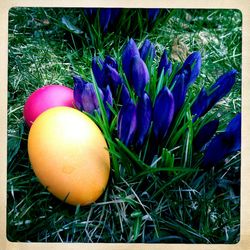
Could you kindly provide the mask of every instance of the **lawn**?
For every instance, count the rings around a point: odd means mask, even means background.
[[[78,74],[86,81],[93,82],[91,70],[92,57],[110,55],[118,61],[119,71],[122,67],[122,54],[129,39],[133,38],[139,48],[148,39],[155,45],[156,54],[151,66],[153,76],[165,48],[175,70],[193,51],[201,52],[202,64],[199,76],[189,89],[190,102],[194,100],[202,87],[208,88],[223,74],[233,69],[237,70],[236,82],[231,91],[214,106],[206,117],[198,120],[197,127],[217,117],[221,120],[217,133],[222,132],[235,115],[241,111],[241,29],[242,21],[241,13],[236,10],[168,10],[161,15],[154,25],[144,24],[145,19],[139,10],[133,10],[122,17],[119,25],[114,32],[109,31],[104,35],[97,24],[92,26],[86,20],[83,9],[23,8],[12,8],[9,13],[8,115],[8,160],[7,183],[7,236],[10,241],[33,242],[112,242],[179,243],[237,243],[240,238],[240,151],[229,155],[224,162],[201,173],[199,166],[202,154],[196,154],[190,145],[190,134],[186,130],[197,130],[190,117],[184,115],[190,105],[187,100],[183,109],[183,121],[189,121],[190,126],[183,130],[175,144],[170,137],[163,149],[164,153],[144,169],[142,161],[145,147],[138,153],[131,148],[124,146],[117,138],[116,127],[119,105],[114,106],[110,157],[116,160],[119,167],[117,171],[112,160],[109,182],[102,196],[93,204],[86,206],[72,206],[62,202],[56,198],[42,186],[32,170],[27,151],[27,144],[29,129],[23,120],[23,107],[28,96],[37,89],[47,84],[57,84],[74,88],[73,75]],[[92,117],[103,131],[108,128],[98,118]],[[156,90],[152,86],[151,93],[156,94]],[[158,83],[155,75],[152,82]],[[178,132],[177,128],[173,127],[172,131]]]

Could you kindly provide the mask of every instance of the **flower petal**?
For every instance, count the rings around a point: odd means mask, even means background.
[[[108,56],[105,57],[104,65],[105,64],[107,64],[113,68],[117,71],[118,71],[118,65],[115,59],[108,55]]]
[[[128,81],[130,82],[131,76],[131,59],[135,56],[140,56],[139,51],[135,42],[132,37],[126,45],[123,51],[122,58],[122,67]]]
[[[79,76],[75,75],[74,77],[73,75],[74,85],[73,95],[74,97],[74,102],[76,106],[79,110],[82,110],[83,109],[81,96],[83,91],[83,86],[88,82],[86,82]]]
[[[185,100],[186,94],[186,90],[184,82],[185,75],[184,74],[180,74],[176,80],[174,87],[172,91],[173,96],[174,100],[175,111],[174,112],[175,116],[178,113],[182,106]]]
[[[215,83],[210,87],[209,92],[211,94],[207,94],[206,90],[203,88],[196,99],[191,108],[192,114],[196,114],[196,117],[200,117],[204,115],[207,112],[222,98],[229,93],[235,83],[237,71],[235,70],[231,70],[231,71],[219,77]]]
[[[188,88],[197,78],[200,72],[202,60],[201,59],[201,55],[199,51],[195,52],[194,52],[188,56],[184,63],[183,62],[182,70],[183,72],[186,68],[190,67],[191,71],[188,82],[186,83],[187,87]]]
[[[102,85],[106,86],[109,85],[111,87],[112,93],[116,94],[118,86],[122,84],[122,80],[119,74],[116,69],[112,67],[108,64],[104,64],[103,70],[104,80],[104,84]]]
[[[209,99],[206,91],[204,87],[203,87],[200,92],[196,99],[192,105],[191,107],[191,111],[192,115],[196,115],[196,118],[200,117],[206,113],[207,112]]]
[[[203,162],[205,169],[206,169],[210,168],[214,166],[224,159],[229,153],[230,146],[232,138],[231,135],[225,132],[222,132],[213,138],[207,147],[207,148],[204,155]]]
[[[238,113],[230,122],[227,127],[225,131],[232,134],[234,138],[234,144],[232,148],[231,149],[232,151],[236,151],[240,150],[241,146],[241,113]]]
[[[149,73],[147,67],[145,63],[139,56],[136,56],[132,58],[131,63],[132,72],[131,79],[131,83],[134,88],[137,95],[141,97],[144,92],[144,90],[146,85],[149,81],[150,77],[149,78]]]
[[[209,95],[209,109],[215,105],[218,101],[229,93],[233,86],[236,80],[236,77],[237,71],[233,69],[233,70],[230,71],[226,73],[219,77],[215,83],[210,87],[209,92],[213,92]]]
[[[136,107],[134,103],[130,102],[125,105],[123,105],[118,115],[118,136],[121,141],[127,146],[131,145],[133,141],[134,136],[136,129]]]
[[[124,83],[121,85],[121,89],[120,100],[123,105],[124,105],[131,101],[131,99],[128,89]]]
[[[139,98],[137,106],[136,114],[137,122],[137,126],[135,138],[136,144],[137,147],[141,147],[144,142],[145,138],[147,135],[150,127],[152,114],[152,103],[149,96],[145,91],[141,98]]]
[[[215,133],[218,128],[219,124],[219,120],[217,119],[216,119],[205,124],[199,131],[195,137],[193,141],[194,149],[198,151],[199,150],[201,150],[204,145],[209,142]]]
[[[172,64],[168,59],[166,50],[164,49],[163,53],[160,60],[158,68],[158,76],[159,78],[162,72],[163,69],[164,71],[164,76],[167,72],[169,76],[170,75],[172,71]]]
[[[155,48],[153,44],[147,39],[146,39],[143,44],[139,51],[140,52],[140,56],[143,60],[145,63],[148,57],[150,59],[148,60],[153,60],[155,56]]]
[[[73,77],[75,85],[74,86],[74,97],[75,103],[78,109],[85,111],[91,114],[95,111],[93,110],[98,110],[99,108],[98,100],[96,95],[94,87],[92,83],[86,82],[79,76],[75,76]],[[102,99],[103,99],[103,94],[100,88],[99,90],[100,94]]]
[[[156,139],[161,140],[165,137],[168,131],[168,129],[172,121],[174,113],[174,100],[173,96],[167,87],[164,87],[158,94],[155,101],[153,113],[153,132]]]
[[[240,113],[234,117],[228,125],[225,131],[226,132],[221,132],[221,133],[214,137],[208,145],[205,152],[203,160],[204,166],[206,169],[211,168],[211,167],[216,165],[223,160],[229,155],[238,151],[241,149],[241,113]]]
[[[152,9],[148,9],[148,19],[149,23],[154,23],[155,22],[158,15],[159,15],[160,9],[154,9],[150,8]]]
[[[104,9],[100,9],[100,25],[103,32],[106,33],[108,29],[109,24],[111,16],[111,8],[102,8]]]

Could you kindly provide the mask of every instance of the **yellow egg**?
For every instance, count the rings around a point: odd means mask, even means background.
[[[28,138],[28,152],[32,167],[36,175],[42,184],[53,194],[61,200],[73,205],[87,205],[97,200],[103,192],[107,184],[110,171],[110,159],[106,142],[100,130],[94,122],[87,116],[81,112],[75,109],[67,107],[56,107],[48,110],[41,114],[34,122],[30,130]]]

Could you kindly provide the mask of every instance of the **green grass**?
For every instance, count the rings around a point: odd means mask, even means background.
[[[185,147],[174,148],[174,141],[169,141],[161,157],[151,166],[146,165],[134,152],[129,150],[114,138],[110,138],[110,132],[104,122],[97,118],[97,122],[109,143],[111,157],[119,162],[123,161],[123,167],[113,165],[108,185],[103,195],[94,204],[83,207],[75,207],[62,203],[43,188],[34,174],[29,161],[27,151],[27,143],[28,129],[24,123],[22,115],[23,106],[27,97],[36,89],[48,83],[54,83],[73,87],[72,72],[77,73],[92,82],[91,71],[91,57],[95,54],[103,56],[109,54],[117,59],[121,57],[122,49],[128,38],[125,34],[110,34],[95,47],[89,42],[77,47],[65,37],[65,31],[58,24],[63,15],[78,19],[82,10],[66,9],[13,8],[9,14],[9,65],[8,96],[8,146],[7,203],[7,236],[10,241],[37,242],[100,242],[195,243],[237,243],[240,237],[240,207],[239,203],[240,163],[240,153],[229,157],[225,165],[206,173],[200,173],[197,162],[193,165],[189,157],[185,158],[185,153],[190,151],[189,141],[181,137]],[[237,82],[229,95],[216,105],[210,115],[216,112],[221,121],[220,130],[223,130],[230,119],[241,110],[241,13],[235,10],[174,10],[169,20],[159,22],[150,32],[142,31],[136,39],[137,44],[141,44],[147,36],[156,46],[157,55],[153,67],[157,65],[162,52],[165,47],[173,61],[183,61],[190,52],[197,50],[201,51],[203,61],[200,75],[190,90],[190,95],[195,96],[203,85],[208,87],[222,74],[234,68],[239,71]],[[119,171],[120,178],[115,178],[115,171]],[[111,134],[115,134],[116,125],[114,127]]]

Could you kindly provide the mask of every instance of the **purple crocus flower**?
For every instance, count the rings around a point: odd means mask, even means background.
[[[131,62],[132,58],[136,56],[140,56],[140,54],[136,44],[134,40],[133,41],[132,37],[126,45],[123,51],[122,58],[122,67],[128,81],[129,83],[131,80]]]
[[[195,119],[202,116],[206,113],[222,98],[229,93],[233,86],[236,80],[236,76],[237,72],[236,70],[232,70],[228,72],[219,77],[215,83],[210,88],[208,92],[211,94],[208,94],[206,90],[202,88],[198,96],[191,107],[191,111],[193,115],[196,115]]]
[[[184,74],[180,74],[176,80],[176,81],[173,88],[172,92],[174,100],[175,107],[174,114],[175,115],[177,114],[183,105],[183,104],[185,100],[186,94],[185,81],[184,83],[185,76]]]
[[[146,39],[143,44],[139,51],[140,52],[140,56],[143,60],[145,63],[148,57],[150,59],[148,60],[153,60],[155,56],[155,54],[156,54],[154,45],[147,39]]]
[[[185,73],[185,70],[187,75],[186,86],[187,88],[196,80],[200,72],[202,60],[201,59],[201,55],[199,51],[195,52],[194,52],[188,56],[183,64],[181,71]]]
[[[167,53],[165,49],[164,48],[163,54],[162,54],[158,68],[158,76],[159,78],[161,74],[164,69],[164,73],[163,73],[165,76],[167,72],[169,76],[172,72],[172,64],[168,59]]]
[[[118,71],[118,65],[115,59],[108,55],[105,57],[104,64],[107,64],[113,68],[117,71]]]
[[[200,52],[193,52],[193,53],[189,55],[185,61],[182,66],[176,74],[172,81],[172,85],[176,80],[176,78],[178,78],[180,74],[184,74],[185,78],[184,77],[185,89],[187,91],[189,87],[197,78],[199,74],[201,66],[201,56]]]
[[[236,80],[236,77],[237,71],[234,69],[226,73],[219,77],[215,83],[215,84],[212,85],[209,90],[209,93],[211,93],[209,96],[209,108],[210,108],[222,98],[229,93],[233,86]]]
[[[142,146],[147,135],[150,127],[152,114],[152,103],[149,96],[145,91],[144,94],[139,99],[137,105],[136,113],[137,125],[135,137],[136,145],[137,147],[141,147]]]
[[[136,129],[136,107],[134,103],[132,102],[128,102],[127,104],[123,105],[118,115],[118,138],[127,146],[131,145],[133,142],[134,137]]]
[[[116,95],[118,87],[122,84],[122,80],[119,74],[116,69],[111,66],[108,64],[104,64],[103,69],[103,75],[104,77],[103,82],[104,82],[103,86],[105,86],[109,85],[113,94]]]
[[[197,151],[202,149],[206,143],[207,144],[210,141],[213,136],[218,128],[219,124],[219,120],[217,119],[215,119],[205,124],[199,131],[195,137],[193,141],[193,145],[195,150]]]
[[[122,57],[122,66],[128,81],[133,87],[134,88],[137,95],[140,96],[143,94],[146,85],[149,81],[150,77],[149,78],[149,73],[146,65],[142,58],[140,56],[139,51],[133,39],[131,38],[127,44],[123,52]]]
[[[100,9],[100,26],[103,32],[106,33],[108,29],[109,24],[111,17],[111,8],[102,8],[104,9]]]
[[[115,59],[114,59],[110,56],[106,56],[105,60],[104,61],[102,60],[98,57],[94,57],[92,61],[92,70],[97,83],[100,88],[105,92],[105,89],[109,86],[110,89],[112,93],[112,96],[117,96],[118,93],[120,93],[120,98],[121,104],[126,104],[129,100],[130,102],[130,97],[129,92],[120,75],[118,72],[118,65]]]
[[[191,107],[191,113],[194,115],[196,115],[195,119],[202,116],[203,115],[208,111],[208,102],[209,100],[207,92],[203,86],[200,92],[194,102]]]
[[[74,92],[73,90],[75,104],[76,106],[79,110],[87,112],[91,114],[96,110],[99,110],[99,106],[98,101],[93,84],[88,82],[86,82],[79,76],[75,76],[73,77],[74,81]],[[101,90],[99,89],[101,97],[103,98],[103,94]]]
[[[120,98],[119,98],[121,102],[121,104],[125,105],[126,104],[130,102],[131,100],[131,99],[128,89],[124,83],[122,83],[121,87],[121,91]]]
[[[241,112],[234,117],[228,125],[225,131],[221,133],[214,137],[208,145],[205,152],[203,160],[204,165],[205,169],[212,168],[210,167],[215,166],[231,154],[240,150],[241,148]]]
[[[155,101],[153,112],[153,132],[156,139],[160,141],[161,140],[167,135],[168,129],[169,128],[173,118],[174,112],[174,99],[172,94],[167,87],[163,87],[161,91],[158,94]]]
[[[73,93],[75,106],[78,107],[76,108],[82,111],[83,109],[82,102],[82,98],[83,86],[88,83],[87,82],[83,80],[80,76],[73,76],[74,84],[74,88]]]
[[[151,24],[155,22],[158,15],[159,15],[160,9],[154,9],[150,8],[152,9],[148,9],[148,19],[150,24],[151,22]]]
[[[106,88],[108,84],[111,86],[111,90],[115,89],[116,90],[118,86],[121,82],[121,79],[117,71],[118,69],[118,65],[116,61],[112,57],[108,56],[107,55],[104,61],[98,57],[94,57],[92,61],[92,70],[96,81],[99,87],[102,89]]]
[[[142,96],[143,95],[146,84],[148,83],[150,79],[149,73],[146,65],[144,61],[138,56],[134,56],[131,60],[131,79],[130,81],[135,91],[138,96]]]

